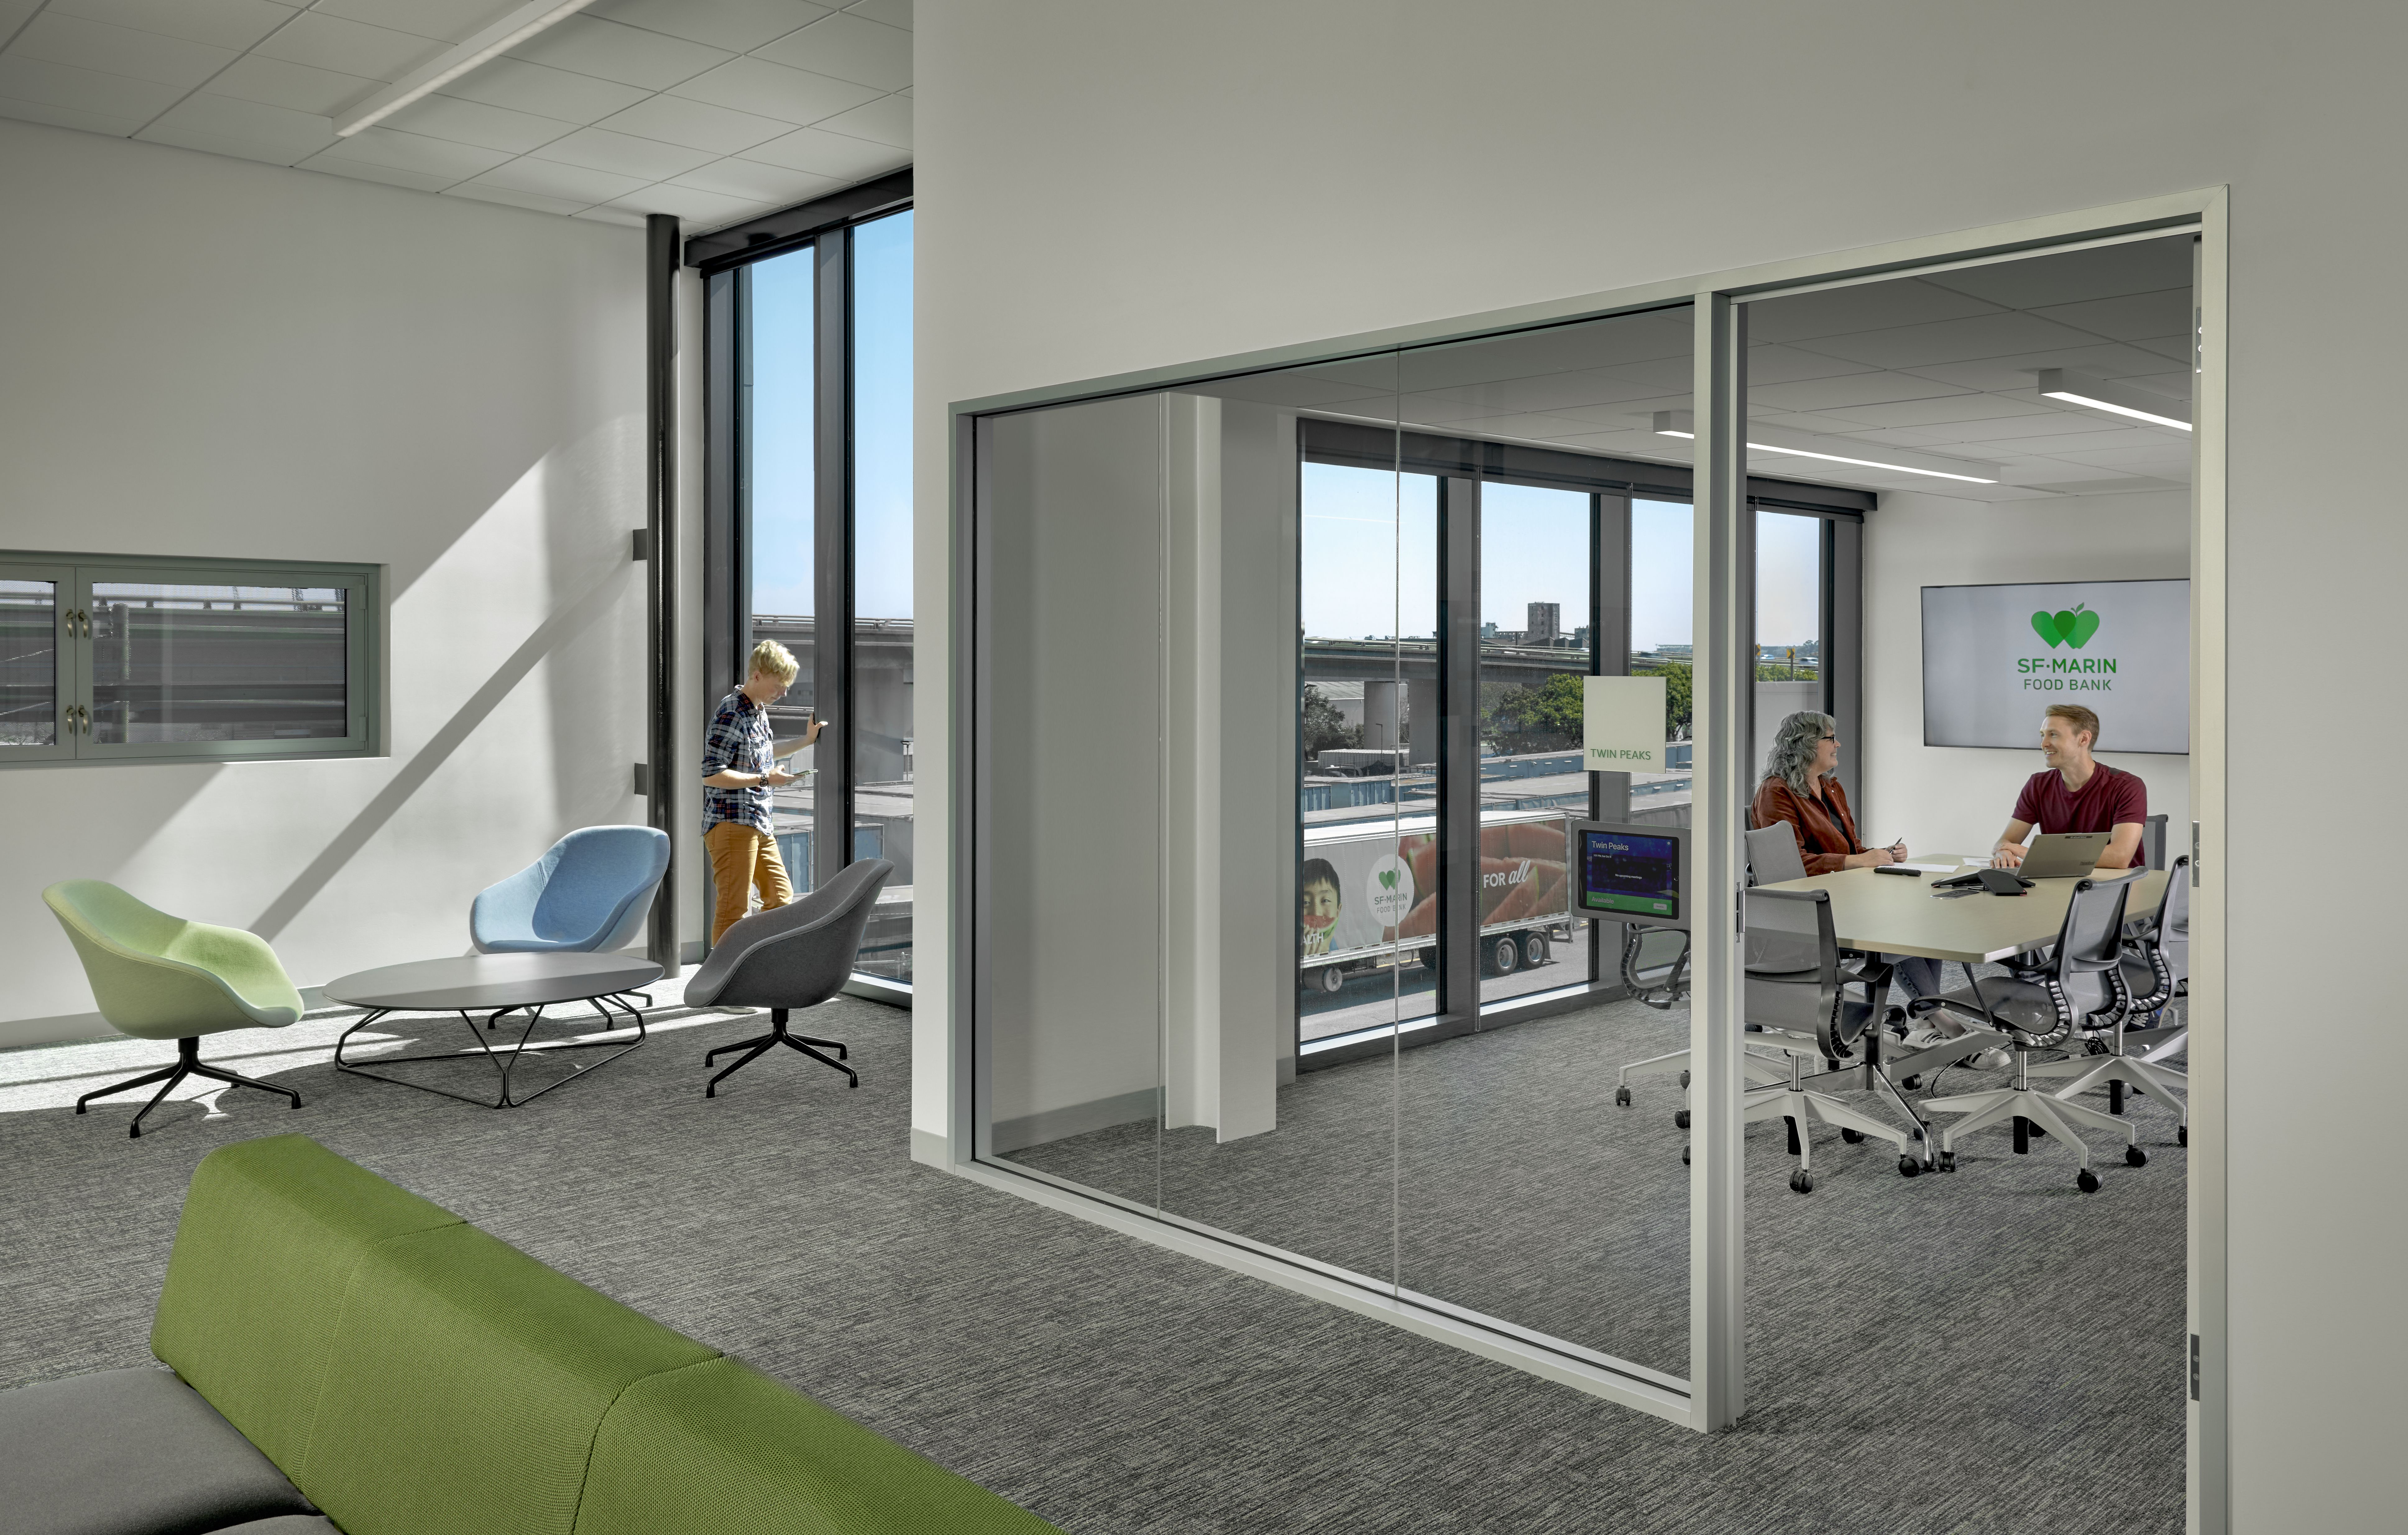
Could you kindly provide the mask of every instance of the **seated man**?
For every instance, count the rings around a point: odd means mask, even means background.
[[[2141,845],[2147,815],[2145,784],[2137,775],[2097,762],[2093,754],[2100,732],[2100,718],[2089,708],[2073,704],[2050,705],[2044,715],[2041,744],[2048,767],[2029,779],[2021,791],[2011,818],[1994,848],[1992,866],[2012,868],[2024,862],[2026,839],[2036,826],[2042,833],[2112,832],[2112,839],[2097,864],[2107,868],[2141,868],[2146,860]]]

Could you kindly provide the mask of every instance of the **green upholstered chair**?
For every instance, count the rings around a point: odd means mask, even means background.
[[[66,881],[45,888],[42,897],[61,923],[82,961],[101,1012],[109,1025],[131,1037],[178,1040],[177,1064],[82,1096],[76,1105],[79,1115],[93,1099],[159,1082],[159,1091],[136,1116],[128,1133],[138,1139],[142,1119],[189,1076],[284,1095],[297,1110],[303,1101],[293,1090],[203,1065],[197,1055],[200,1036],[239,1028],[286,1026],[303,1015],[303,1001],[267,943],[251,932],[193,922],[160,912],[104,881]]]

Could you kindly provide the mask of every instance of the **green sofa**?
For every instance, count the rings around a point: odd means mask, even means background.
[[[1047,1523],[724,1356],[622,1306],[299,1135],[223,1146],[201,1161],[187,1196],[151,1333],[152,1353],[168,1368],[106,1371],[0,1394],[0,1526],[47,1535],[719,1535],[754,1531],[848,1535],[1051,1531]]]

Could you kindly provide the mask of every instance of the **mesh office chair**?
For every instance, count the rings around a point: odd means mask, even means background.
[[[1794,832],[1785,822],[1743,834],[1751,882],[1759,885],[1806,878],[1806,871]],[[1638,940],[1646,930],[1634,925],[1627,928],[1623,957],[1623,981],[1632,996],[1654,1006],[1665,1007],[1686,995],[1686,934],[1672,968],[1663,1000],[1653,1000],[1656,987],[1645,983]],[[1618,1071],[1615,1103],[1627,1107],[1633,1101],[1628,1081],[1632,1071],[1679,1068],[1681,1086],[1690,1085],[1690,1051],[1685,1049],[1625,1064]],[[1742,1072],[1751,1086],[1786,1082],[1790,1072],[1777,1058],[1743,1052]],[[1685,1108],[1675,1113],[1676,1125],[1686,1129],[1690,1114]]]
[[[1898,1147],[1899,1174],[1912,1178],[1923,1170],[1921,1126],[1901,1097],[1898,1101],[1916,1128],[1901,1129],[1856,1111],[1826,1093],[1808,1090],[1803,1062],[1813,1057],[1834,1071],[1861,1056],[1886,1005],[1889,968],[1861,960],[1854,969],[1843,969],[1827,890],[1791,891],[1757,889],[1745,893],[1743,1019],[1789,1056],[1786,1082],[1746,1093],[1742,1106],[1744,1124],[1780,1116],[1787,1121],[1792,1153],[1799,1159],[1789,1185],[1799,1194],[1813,1191],[1810,1121],[1832,1125],[1848,1140],[1881,1139]],[[1851,1000],[1843,989],[1854,983],[1866,986],[1865,1000]],[[1887,1079],[1876,1071],[1872,1079],[1888,1088]]]
[[[1955,1144],[1958,1138],[2012,1117],[2016,1154],[2028,1152],[2029,1126],[2036,1122],[2073,1149],[2080,1162],[2076,1184],[2086,1194],[2100,1186],[2086,1146],[2074,1128],[2077,1124],[2125,1135],[2127,1164],[2140,1167],[2147,1162],[2131,1122],[2054,1097],[2032,1085],[2031,1051],[2058,1049],[2093,1020],[2110,1018],[2128,1005],[2122,976],[2121,928],[2132,875],[2109,881],[2083,880],[2076,882],[2055,948],[2045,967],[2014,969],[2010,978],[1984,982],[1968,971],[1970,989],[1942,994],[1942,1006],[1974,1016],[2008,1036],[2013,1051],[2012,1085],[1999,1090],[1926,1100],[1925,1111],[1965,1115],[1941,1133],[1939,1169],[1953,1170]]]
[[[755,913],[731,925],[686,987],[683,998],[689,1006],[752,1006],[771,1009],[772,1032],[713,1049],[705,1054],[708,1068],[722,1054],[743,1052],[736,1063],[710,1079],[705,1097],[714,1097],[718,1083],[774,1047],[782,1044],[845,1074],[853,1088],[859,1076],[842,1062],[848,1052],[841,1042],[788,1033],[789,1010],[811,1007],[835,997],[851,975],[879,890],[896,868],[889,861],[870,859],[849,864],[825,884],[785,906]]]
[[[2126,937],[2122,946],[2121,973],[2128,1002],[2114,1013],[2112,1029],[2094,1040],[2094,1049],[2103,1052],[2032,1067],[2028,1075],[2043,1079],[2074,1078],[2055,1095],[2064,1099],[2103,1084],[2110,1090],[2109,1113],[2121,1115],[2126,1084],[2156,1094],[2173,1105],[2179,1114],[2178,1142],[2187,1146],[2187,1074],[2157,1063],[2157,1055],[2144,1053],[2151,1037],[2161,1032],[2183,1034],[2187,1030],[2131,1029],[2134,1018],[2162,1016],[2166,1009],[2186,991],[2188,856],[2174,861],[2157,911],[2138,934]],[[2168,1054],[2179,1046],[2179,1040],[2156,1046]]]

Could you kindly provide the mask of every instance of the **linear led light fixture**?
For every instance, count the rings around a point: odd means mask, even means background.
[[[334,123],[337,137],[350,137],[587,7],[594,0],[529,0],[423,66],[373,95]]]
[[[1971,483],[1996,484],[1998,480],[1901,462],[1896,458],[1878,460],[1751,439],[1745,445],[1751,451],[1812,459],[1896,472],[1902,472]],[[1660,410],[1653,414],[1653,431],[1656,435],[1685,438],[1694,438],[1692,411]],[[1767,435],[1758,427],[1750,436]],[[1937,462],[1961,462],[1935,458]],[[1813,438],[1809,440],[1839,440]]]
[[[2038,389],[2041,396],[2101,412],[2188,432],[2194,429],[2186,415],[2173,414],[2187,408],[2185,402],[2123,384],[2061,369],[2043,369],[2038,373]]]

